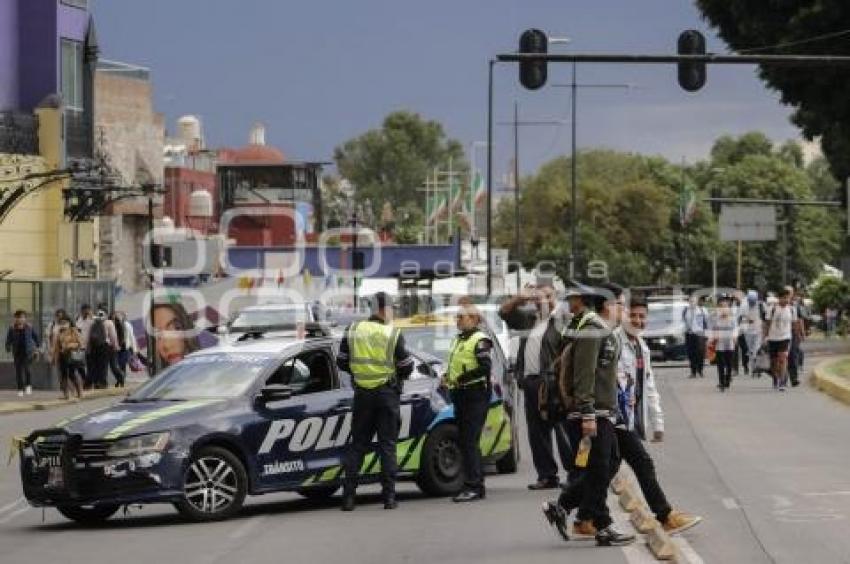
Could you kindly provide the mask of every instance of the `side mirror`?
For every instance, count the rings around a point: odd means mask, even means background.
[[[275,384],[263,387],[258,398],[263,402],[268,402],[284,400],[292,397],[293,391],[291,387],[287,385]]]

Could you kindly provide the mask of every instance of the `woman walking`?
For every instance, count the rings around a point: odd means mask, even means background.
[[[69,383],[73,386],[76,398],[81,399],[82,385],[80,375],[84,374],[84,370],[86,359],[86,352],[80,331],[72,323],[67,315],[58,321],[58,332],[55,336],[52,348],[54,352],[54,363],[58,365],[60,378],[60,387],[66,400],[70,399]]]
[[[712,318],[712,328],[711,332],[713,345],[716,351],[716,357],[718,376],[718,389],[723,392],[730,388],[734,356],[738,334],[738,326],[735,314],[731,305],[731,297],[722,294],[718,299],[717,313]]]

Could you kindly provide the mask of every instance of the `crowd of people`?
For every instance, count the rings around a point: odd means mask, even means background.
[[[124,387],[129,364],[136,356],[138,352],[134,330],[125,313],[119,311],[108,314],[108,307],[102,303],[95,309],[85,303],[74,320],[64,309],[56,310],[53,318],[46,329],[43,340],[28,320],[27,313],[21,310],[15,311],[13,321],[7,332],[5,350],[13,355],[19,397],[32,394],[32,362],[42,355],[57,377],[64,399],[81,398],[83,390],[108,388],[108,373],[112,373],[116,387]]]

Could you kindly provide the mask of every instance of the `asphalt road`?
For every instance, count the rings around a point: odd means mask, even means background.
[[[22,499],[16,463],[5,467],[5,451],[0,472],[0,559],[4,564],[58,561],[72,563],[176,561],[182,563],[261,562],[510,562],[633,563],[654,561],[645,546],[598,548],[588,541],[561,542],[544,523],[538,507],[550,494],[530,493],[525,486],[532,476],[527,452],[517,475],[489,477],[487,501],[459,506],[447,500],[423,498],[413,484],[402,484],[400,509],[385,513],[374,488],[364,489],[359,508],[352,514],[341,513],[334,503],[317,505],[290,494],[254,498],[239,517],[224,523],[187,524],[168,506],[153,506],[114,517],[104,528],[86,529],[66,521],[54,510],[29,509]],[[667,426],[664,445],[651,445],[665,490],[674,506],[705,516],[705,523],[685,533],[679,541],[693,562],[744,563],[779,562],[850,563],[850,453],[847,436],[850,427],[850,409],[804,385],[783,394],[773,391],[766,379],[735,378],[730,392],[722,395],[715,389],[714,368],[708,369],[704,380],[688,380],[680,366],[659,369]],[[95,408],[96,402],[60,410],[0,416],[0,437],[4,438],[53,423],[72,413]]]

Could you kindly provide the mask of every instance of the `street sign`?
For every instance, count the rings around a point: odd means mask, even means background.
[[[774,206],[734,205],[722,205],[719,221],[720,241],[772,241],[777,239],[777,231],[776,210]]]

